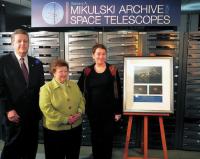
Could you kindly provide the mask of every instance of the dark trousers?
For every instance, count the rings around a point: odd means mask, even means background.
[[[18,124],[13,123],[8,121],[6,121],[5,128],[6,137],[5,140],[5,144],[2,151],[1,158],[2,159],[35,159],[36,157],[37,150],[38,144],[38,125],[39,121],[30,122],[26,121],[27,122],[21,122]]]
[[[70,130],[59,131],[55,131],[44,128],[44,139],[45,153],[46,159],[79,159],[80,148],[81,142],[81,138],[82,126],[79,126]]]
[[[113,119],[111,118],[107,118],[107,121],[106,118],[102,119],[104,118],[97,119],[99,118],[89,118],[90,125],[91,131],[92,150],[93,155],[93,159],[111,159],[112,157],[113,138]]]

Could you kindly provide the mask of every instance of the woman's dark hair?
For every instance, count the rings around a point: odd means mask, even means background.
[[[69,70],[69,66],[67,62],[65,60],[61,59],[55,59],[51,62],[50,67],[50,73],[53,74],[56,72],[56,67],[63,67],[63,66],[67,67],[67,70]]]
[[[93,46],[92,50],[92,54],[94,54],[96,50],[96,49],[100,48],[105,50],[107,53],[107,48],[102,44],[97,44]]]

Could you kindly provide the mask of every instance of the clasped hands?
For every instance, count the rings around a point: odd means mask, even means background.
[[[68,117],[68,123],[71,124],[75,123],[81,116],[81,113],[77,113]]]

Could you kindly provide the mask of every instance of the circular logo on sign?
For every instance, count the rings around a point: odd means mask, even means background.
[[[44,20],[47,24],[53,25],[57,24],[63,19],[64,13],[63,7],[58,3],[56,2],[49,2],[51,3],[47,3],[43,8],[42,12],[42,16]]]

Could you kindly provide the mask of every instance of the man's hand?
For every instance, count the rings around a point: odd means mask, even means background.
[[[7,116],[8,120],[15,123],[19,123],[20,119],[20,117],[15,110],[9,110],[11,111],[7,112]]]

